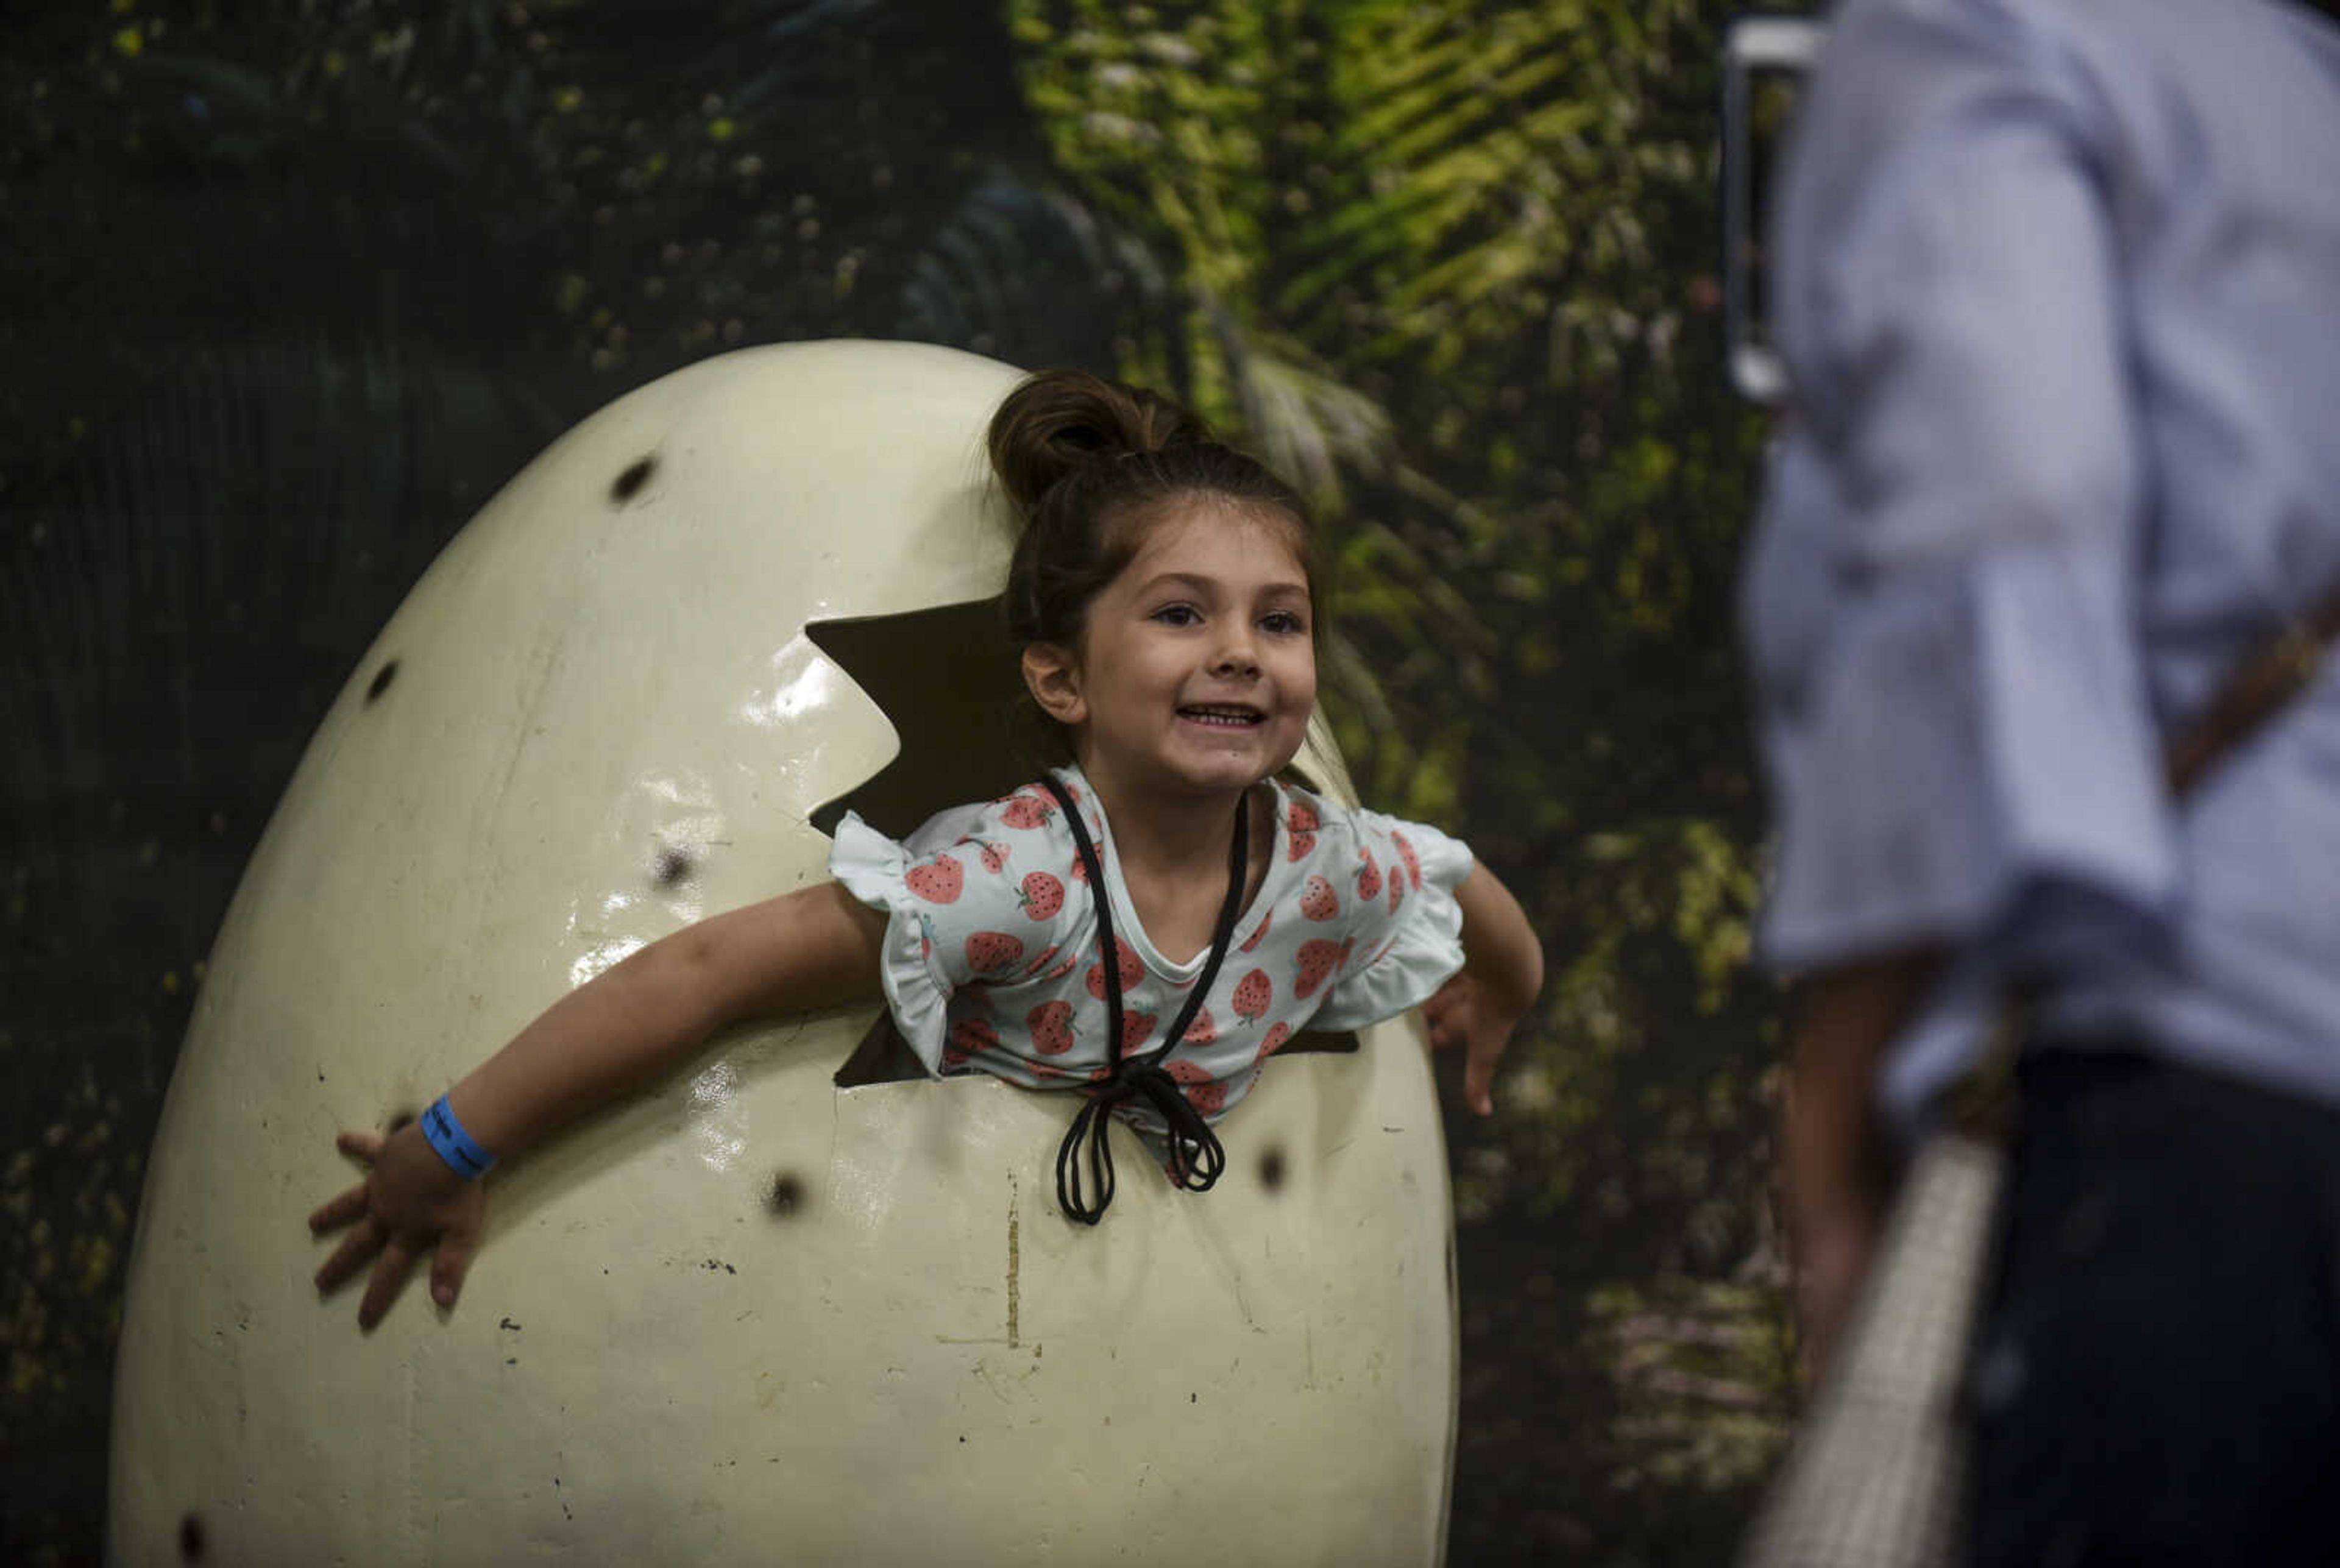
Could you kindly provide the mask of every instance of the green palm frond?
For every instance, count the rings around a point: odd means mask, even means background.
[[[1689,6],[1677,3],[1635,7],[1598,0],[1536,5],[1352,6],[1329,93],[1340,127],[1332,144],[1339,197],[1295,238],[1292,274],[1275,301],[1279,313],[1314,335],[1339,324],[1355,330],[1357,302],[1366,301],[1370,344],[1383,356],[1428,352],[1434,367],[1452,367],[1461,342],[1532,329],[1562,291],[1604,267],[1648,265],[1651,251],[1632,223],[1631,157],[1645,73],[1665,55],[1650,38],[1676,30]]]
[[[1290,335],[1247,324],[1218,296],[1205,294],[1197,303],[1199,315],[1207,325],[1246,437],[1259,456],[1322,508],[1336,511],[1343,507],[1343,473],[1379,473],[1392,457],[1393,419],[1383,407]]]

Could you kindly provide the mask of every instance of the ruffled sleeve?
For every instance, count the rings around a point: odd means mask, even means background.
[[[940,1074],[977,1052],[995,1051],[1006,1025],[992,1014],[995,997],[1027,982],[1063,950],[1088,906],[1070,897],[1053,820],[1021,796],[974,811],[945,812],[898,844],[848,812],[837,829],[828,868],[849,894],[887,916],[879,967],[883,991],[900,1033],[929,1070]]]
[[[907,878],[914,867],[926,867],[939,874],[939,852],[914,860],[900,844],[879,833],[849,810],[837,826],[828,868],[832,876],[858,900],[888,916],[881,949],[880,978],[887,1003],[900,1033],[930,1073],[938,1073],[948,1029],[947,1005],[957,987],[937,961],[938,950],[929,909],[910,888]]]
[[[1473,859],[1465,845],[1434,828],[1361,809],[1345,815],[1353,833],[1353,847],[1344,849],[1328,838],[1327,849],[1347,907],[1344,945],[1353,944],[1312,1025],[1328,1030],[1357,1028],[1401,1014],[1425,1001],[1462,966],[1462,913],[1453,892],[1470,874]]]

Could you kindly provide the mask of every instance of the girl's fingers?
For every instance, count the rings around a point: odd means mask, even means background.
[[[1461,1002],[1445,992],[1442,992],[1424,1007],[1432,1047],[1436,1050],[1443,1050],[1467,1042],[1469,1036],[1469,1019],[1467,1011]]]
[[[1465,1099],[1473,1112],[1482,1116],[1492,1115],[1492,1067],[1482,1068],[1473,1062],[1465,1072]]]
[[[1466,1041],[1469,1037],[1471,987],[1467,977],[1459,974],[1448,980],[1423,1005],[1423,1013],[1433,1049],[1445,1049]]]
[[[320,1234],[346,1226],[363,1216],[367,1210],[367,1185],[360,1182],[313,1211],[308,1218],[308,1224],[312,1232]]]
[[[434,1303],[441,1308],[451,1307],[458,1296],[471,1257],[478,1245],[477,1231],[451,1229],[441,1236],[436,1247],[431,1275],[431,1292]]]
[[[393,1238],[387,1243],[374,1266],[360,1305],[359,1321],[362,1329],[370,1330],[377,1325],[396,1297],[411,1269],[414,1255],[411,1247]]]
[[[320,1292],[329,1292],[342,1284],[366,1264],[383,1245],[386,1234],[379,1220],[368,1217],[362,1219],[316,1273],[314,1282]]]
[[[1492,1040],[1473,1039],[1466,1061],[1464,1086],[1466,1101],[1478,1115],[1486,1116],[1492,1114],[1492,1086],[1497,1061],[1508,1041],[1506,1036],[1499,1035]]]
[[[414,1238],[397,1234],[372,1208],[377,1197],[372,1176],[313,1210],[307,1223],[318,1235],[347,1226],[352,1228],[313,1276],[321,1293],[337,1288],[372,1263],[372,1266],[358,1311],[361,1329],[371,1330],[380,1322],[401,1291],[421,1251]],[[427,1233],[431,1222],[424,1222],[423,1245],[433,1246],[432,1295],[442,1305],[452,1304],[476,1246],[480,1228],[476,1214],[467,1224],[461,1219],[432,1239]],[[388,1143],[387,1136],[352,1128],[337,1135],[336,1146],[344,1154],[372,1164],[378,1162]]]

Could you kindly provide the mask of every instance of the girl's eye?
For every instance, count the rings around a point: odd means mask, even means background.
[[[1280,635],[1294,635],[1305,633],[1305,623],[1295,611],[1274,611],[1263,618],[1262,626],[1270,632]]]
[[[1200,615],[1192,606],[1181,603],[1165,606],[1155,611],[1153,619],[1171,626],[1182,627],[1200,624]]]

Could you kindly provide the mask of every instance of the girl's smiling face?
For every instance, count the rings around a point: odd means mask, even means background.
[[[1280,516],[1205,500],[1173,510],[1151,524],[1129,564],[1088,603],[1076,650],[1036,644],[1026,655],[1026,679],[1044,710],[1075,730],[1078,762],[1108,799],[1134,801],[1143,796],[1234,794],[1287,765],[1301,745],[1316,695],[1313,603],[1292,521]]]

